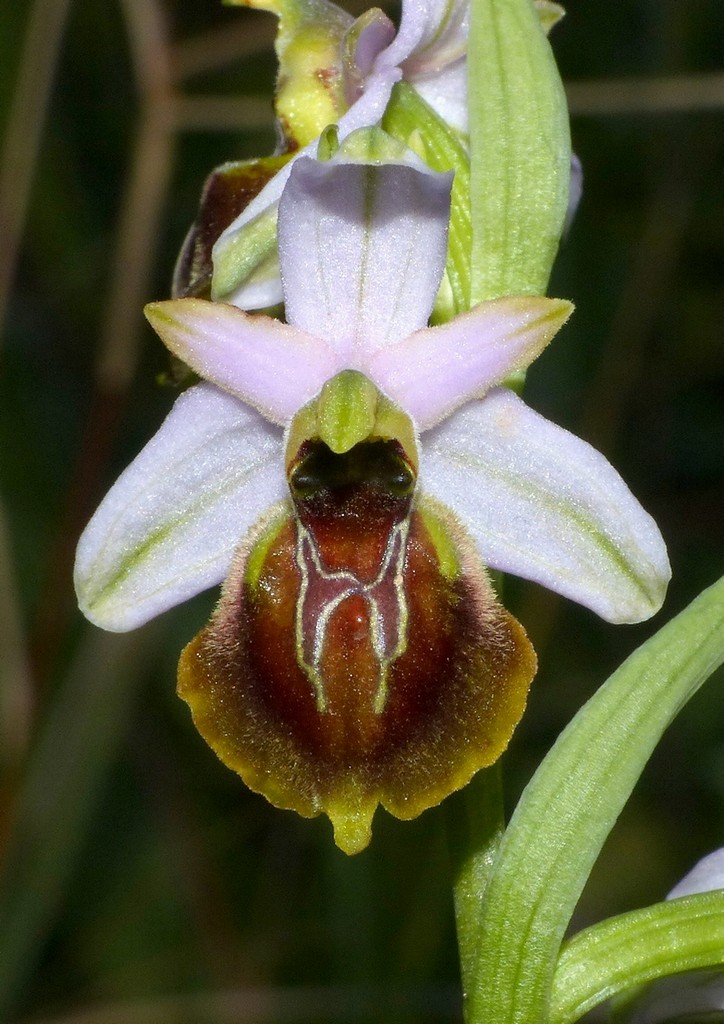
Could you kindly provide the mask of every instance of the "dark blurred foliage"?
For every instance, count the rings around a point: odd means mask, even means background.
[[[275,138],[266,112],[274,80],[273,17],[218,6],[215,0],[158,0],[173,56],[184,95],[257,98],[227,130],[187,129],[169,137],[167,153],[149,164],[159,196],[139,250],[115,255],[129,206],[128,184],[149,104],[142,101],[127,31],[139,4],[80,0],[70,5],[13,273],[0,361],[0,493],[3,502],[0,655],[4,665],[0,770],[0,917],[0,1020],[212,1024],[234,1020],[436,1021],[459,1020],[455,939],[441,809],[407,825],[379,813],[372,848],[351,860],[334,849],[326,820],[303,821],[253,795],[208,752],[174,693],[175,660],[181,647],[206,620],[214,595],[204,595],[130,637],[103,636],[82,621],[74,606],[70,574],[76,535],[105,490],[157,427],[174,397],[155,380],[167,367],[164,350],[140,316],[143,301],[167,296],[175,255],[195,211],[203,178],[220,161],[272,152]],[[721,72],[724,32],[720,0],[634,0],[605,4],[573,2],[552,40],[573,100],[573,139],[585,171],[585,195],[554,272],[551,294],[573,298],[577,315],[529,374],[529,403],[603,449],[661,525],[675,572],[667,604],[655,621],[635,627],[610,627],[585,611],[519,581],[506,583],[508,602],[526,625],[540,654],[541,667],[527,714],[504,761],[510,806],[564,724],[627,654],[720,574],[722,544],[722,324],[724,320],[724,84],[716,98],[705,74]],[[578,925],[659,899],[698,857],[724,840],[724,705],[713,681],[686,707],[659,747],[597,865],[576,917]],[[5,129],[33,4],[0,4],[0,132]],[[642,111],[635,81],[666,76],[692,93],[685,109],[671,110],[666,85]],[[112,313],[112,294],[146,260],[135,302]],[[611,86],[620,78],[634,82],[623,105]],[[47,72],[41,52],[30,58],[30,74]],[[215,49],[240,53],[213,67]],[[147,67],[158,70],[165,58],[152,50]],[[199,119],[218,117],[208,103]]]

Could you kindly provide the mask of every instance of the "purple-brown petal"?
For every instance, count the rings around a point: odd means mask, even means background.
[[[189,703],[197,727],[224,763],[274,804],[310,817],[325,812],[332,820],[337,844],[348,854],[362,850],[370,841],[371,821],[378,802],[399,818],[411,819],[467,783],[475,772],[500,757],[523,711],[537,660],[521,626],[497,601],[471,543],[440,505],[387,491],[374,482],[331,494],[277,507],[240,551],[213,619],[183,652],[179,668],[179,694]]]

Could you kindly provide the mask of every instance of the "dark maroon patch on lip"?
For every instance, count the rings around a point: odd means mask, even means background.
[[[279,513],[238,557],[212,621],[182,653],[178,691],[191,706],[197,726],[224,762],[275,804],[310,816],[324,811],[332,819],[338,844],[351,853],[367,845],[371,819],[378,802],[400,817],[411,818],[465,784],[478,769],[497,760],[522,714],[536,658],[521,626],[497,602],[470,540],[439,506],[412,498],[413,482],[397,476],[399,451],[386,441],[382,450],[364,452],[354,465],[332,460],[304,462],[297,480],[291,475],[293,502]]]

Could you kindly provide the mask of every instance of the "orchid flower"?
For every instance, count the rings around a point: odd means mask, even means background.
[[[279,199],[294,161],[301,156],[316,156],[320,133],[330,124],[341,141],[360,128],[379,124],[388,112],[394,87],[403,82],[424,101],[415,106],[413,138],[436,170],[457,170],[455,214],[456,232],[469,232],[469,224],[456,221],[470,203],[463,185],[462,164],[467,165],[467,60],[469,0],[403,0],[399,31],[382,11],[373,7],[356,20],[327,0],[235,0],[245,5],[271,10],[280,17],[276,48],[280,63],[275,102],[283,155],[222,165],[208,178],[199,215],[181,254],[174,281],[174,295],[200,294],[247,309],[269,309],[284,300],[276,243],[276,222]],[[549,0],[533,0],[545,33],[563,16],[563,8]],[[580,193],[580,164],[573,162],[568,222],[572,218]],[[409,128],[399,124],[393,132],[410,145]],[[439,313],[446,314],[449,304],[441,293]],[[215,235],[209,236],[208,224],[214,224]]]
[[[399,31],[381,10],[373,7],[356,20],[326,0],[241,0],[244,4],[274,11],[280,18],[277,48],[280,66],[275,105],[282,136],[299,152],[289,161],[269,167],[269,182],[242,207],[214,241],[211,297],[251,309],[269,308],[284,298],[275,254],[277,204],[295,159],[316,154],[318,138],[324,127],[335,122],[339,138],[381,121],[396,83],[404,79],[414,86],[444,121],[463,132],[467,123],[466,54],[469,13],[469,0],[404,0]],[[222,166],[206,187],[220,192],[228,168]],[[263,160],[244,165],[257,177],[259,169],[266,170]],[[233,192],[236,183],[230,181],[228,191]]]
[[[522,628],[496,601],[483,564],[537,581],[617,622],[639,621],[659,608],[670,572],[660,532],[610,465],[590,446],[531,411],[503,382],[536,357],[571,313],[570,303],[541,297],[509,297],[481,304],[443,326],[426,327],[445,264],[450,176],[433,172],[408,150],[376,165],[363,160],[350,139],[331,160],[297,159],[280,200],[278,234],[287,323],[193,297],[150,304],[146,315],[166,345],[204,379],[181,395],[160,430],[112,488],[80,539],[75,572],[80,605],[89,619],[108,630],[128,630],[202,590],[226,580],[214,618],[182,654],[178,684],[199,729],[223,761],[277,806],[331,817],[339,846],[352,853],[366,846],[377,803],[406,819],[435,804],[501,755],[523,710],[536,659]]]
[[[283,134],[297,146],[305,146],[317,137],[323,127],[350,113],[344,125],[350,131],[379,120],[395,83],[404,78],[416,87],[438,114],[460,131],[467,130],[465,70],[470,0],[403,0],[399,30],[384,12],[375,6],[356,19],[329,0],[230,0],[234,3],[270,11],[280,17],[276,48],[280,66],[275,105]]]

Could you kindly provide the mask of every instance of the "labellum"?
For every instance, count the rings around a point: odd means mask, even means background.
[[[347,370],[325,386],[320,398],[300,411],[290,428],[286,462],[291,499],[273,509],[241,547],[211,623],[184,649],[179,668],[179,693],[190,705],[197,727],[224,763],[277,806],[311,816],[326,812],[334,825],[336,843],[349,854],[369,844],[372,818],[378,802],[399,818],[411,819],[467,783],[476,771],[501,756],[522,713],[537,660],[521,626],[498,603],[471,541],[446,509],[416,493],[417,458],[411,421],[360,374]]]

